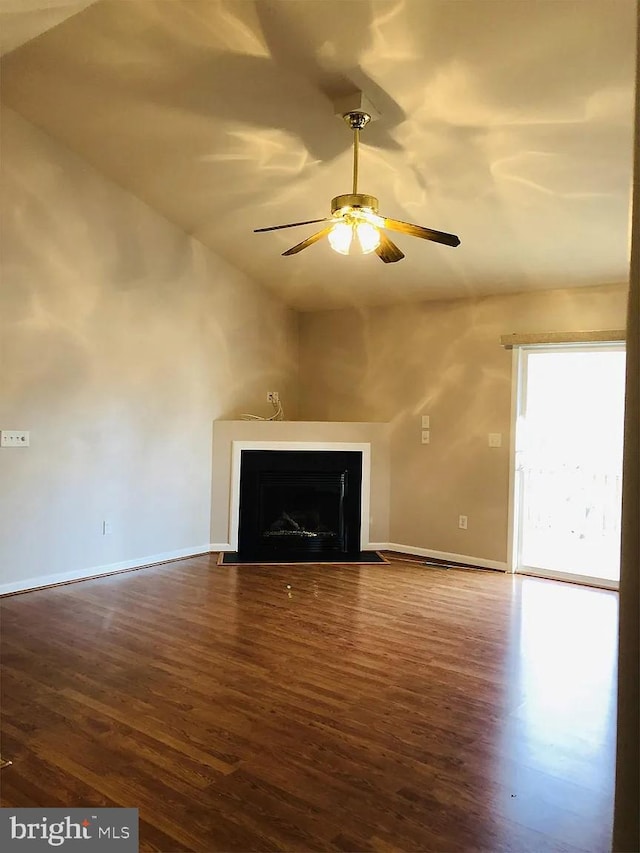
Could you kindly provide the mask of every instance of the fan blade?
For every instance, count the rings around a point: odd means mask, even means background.
[[[393,230],[454,247],[460,245],[460,239],[455,235],[392,219],[384,218],[383,227]]]
[[[403,259],[405,256],[399,248],[382,232],[380,232],[380,243],[375,251],[379,258],[385,263],[394,263]]]
[[[287,256],[295,254],[301,251],[319,240],[330,232],[333,228],[333,224],[312,235],[310,237],[282,253],[283,256]]]
[[[322,222],[330,220],[327,218],[322,218],[324,219],[319,219],[276,226],[268,227],[264,228],[254,229],[254,233],[271,231],[283,229]]]

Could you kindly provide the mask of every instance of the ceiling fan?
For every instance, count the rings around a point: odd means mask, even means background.
[[[384,217],[378,213],[378,199],[371,195],[357,192],[360,131],[371,121],[372,115],[361,107],[342,113],[343,117],[354,133],[353,150],[353,188],[351,193],[336,196],[331,202],[331,217],[262,228],[255,229],[254,233],[278,230],[323,222],[331,223],[281,254],[285,256],[294,255],[326,236],[334,251],[347,255],[354,246],[364,254],[375,252],[384,263],[395,263],[406,256],[386,235],[381,229],[388,229],[454,247],[460,244],[459,238],[455,235]]]

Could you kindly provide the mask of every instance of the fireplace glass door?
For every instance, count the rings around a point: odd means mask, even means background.
[[[248,451],[242,451],[241,463],[238,553],[252,559],[296,561],[323,554],[354,554],[360,552],[362,454],[355,451]]]
[[[344,501],[348,475],[346,471],[330,472],[263,472],[259,478],[259,525],[260,545],[264,550],[291,551],[305,550],[322,551],[346,551],[344,512]]]

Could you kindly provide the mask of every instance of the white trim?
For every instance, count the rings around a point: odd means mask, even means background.
[[[522,562],[522,520],[524,500],[524,492],[521,475],[518,470],[518,426],[526,416],[528,369],[528,359],[531,354],[540,352],[564,354],[568,351],[590,352],[596,350],[626,352],[626,342],[622,340],[566,343],[542,343],[513,346],[513,362],[518,368],[514,371],[516,384],[515,403],[512,395],[512,426],[515,446],[510,461],[509,527],[510,545],[508,556],[512,573],[520,573],[548,579],[571,581],[585,585],[617,590],[619,586],[617,581],[603,580],[589,576],[525,566]],[[511,478],[514,482],[513,495],[511,493]]]
[[[524,360],[522,347],[514,347],[512,351],[511,411],[511,435],[509,463],[508,527],[507,558],[508,570],[511,574],[516,572],[519,559],[520,547],[520,526],[522,495],[521,480],[518,470],[518,427],[522,403],[524,399],[523,384],[523,366]]]
[[[488,568],[506,572],[509,569],[507,563],[503,561],[496,561],[472,556],[439,551],[412,546],[393,543],[377,543],[373,546],[377,550],[386,550],[441,560],[467,564],[481,568]]]
[[[35,577],[20,581],[0,585],[0,596],[42,588],[75,581],[89,580],[121,571],[145,568],[171,561],[218,552],[238,550],[229,543],[210,543],[205,545],[161,553],[142,558],[50,575]],[[387,551],[403,553],[411,555],[428,557],[455,562],[466,563],[480,567],[507,571],[507,563],[478,558],[470,556],[438,551],[393,543],[373,542],[363,546],[361,550]],[[589,582],[571,574],[565,578],[581,583]],[[593,585],[606,586],[608,582],[603,581],[602,584],[594,582]],[[534,570],[527,570],[527,574],[534,574]]]
[[[39,576],[0,585],[0,595],[30,590],[74,581],[85,580],[124,570],[142,568],[169,561],[181,559],[209,553],[218,549],[216,545],[207,544],[204,545],[151,555],[146,557],[105,565],[73,570],[56,574]]]
[[[521,575],[557,581],[563,581],[615,591],[619,590],[619,582],[609,579],[605,579],[559,571],[547,570],[523,566],[518,569],[518,574]]]
[[[233,440],[231,454],[231,478],[229,520],[229,536],[230,550],[237,551],[238,545],[240,477],[241,455],[243,450],[309,451],[329,452],[334,451],[353,451],[362,453],[361,512],[360,550],[370,550],[369,538],[370,524],[370,503],[371,443],[341,442],[266,441]]]
[[[617,351],[626,351],[626,343],[624,339],[621,340],[572,342],[560,343],[532,343],[517,345],[519,349],[535,352],[541,351],[563,353],[567,351],[591,351],[595,349]]]

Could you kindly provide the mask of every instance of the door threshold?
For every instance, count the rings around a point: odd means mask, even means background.
[[[578,585],[616,591],[619,589],[619,581],[609,579],[557,571],[538,569],[524,566],[515,570],[514,574],[529,576],[571,583]]]

